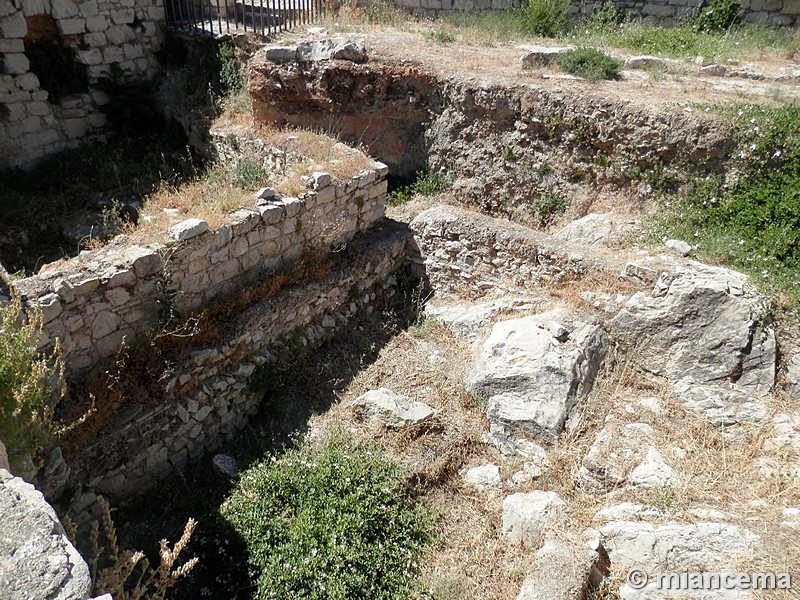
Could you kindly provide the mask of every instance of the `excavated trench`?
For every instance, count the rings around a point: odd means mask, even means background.
[[[294,62],[270,61],[262,51],[250,63],[249,87],[256,124],[270,124],[329,132],[352,145],[362,147],[389,167],[389,176],[408,181],[421,171],[430,170],[447,179],[457,199],[493,214],[513,217],[525,222],[537,200],[555,194],[569,205],[582,201],[575,213],[588,213],[594,198],[624,193],[635,203],[643,203],[652,195],[654,179],[646,175],[670,171],[696,175],[721,174],[724,170],[734,144],[723,127],[711,118],[675,108],[657,109],[591,94],[573,94],[550,86],[481,84],[442,77],[401,61],[354,62],[345,60]],[[318,387],[303,403],[290,377],[276,392],[262,402],[259,410],[228,448],[244,459],[278,446],[306,422],[310,414],[327,410],[337,399],[337,394],[376,358],[388,341],[412,324],[415,296],[395,280],[379,312],[360,314],[293,372],[301,390],[311,390],[316,377],[338,384]],[[203,549],[202,568],[198,575],[173,591],[174,598],[220,597],[247,576],[240,542],[213,522],[213,514],[231,483],[210,473],[210,456],[196,459],[174,480],[130,502],[120,514],[119,538],[135,547],[148,548],[164,537],[175,540],[187,516],[201,516],[197,539]],[[405,247],[405,262],[419,262],[413,241]],[[107,447],[96,450],[98,463],[106,458]],[[664,181],[659,185],[679,185],[679,180]],[[128,422],[120,415],[121,429]],[[391,231],[404,226],[392,223]],[[121,457],[127,452],[114,447]]]
[[[570,202],[577,198],[626,190],[639,200],[647,196],[646,174],[660,174],[669,169],[689,175],[721,174],[734,144],[725,128],[707,115],[674,106],[656,106],[621,100],[600,94],[537,84],[507,85],[447,78],[402,60],[285,62],[270,59],[270,51],[258,53],[250,63],[249,86],[256,122],[328,131],[351,144],[361,146],[390,167],[390,175],[406,180],[425,168],[443,175],[453,186],[459,199],[494,213],[509,214],[552,192]]]

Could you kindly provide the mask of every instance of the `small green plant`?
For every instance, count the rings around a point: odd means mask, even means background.
[[[63,372],[64,368],[59,345],[57,341],[50,357],[46,357],[37,351],[42,329],[42,316],[39,310],[29,310],[26,317],[23,313],[20,299],[15,294],[10,301],[0,304],[0,439],[6,447],[11,468],[18,473],[30,470],[31,458],[35,451],[45,445],[59,430],[54,421],[54,411],[64,392]]]
[[[566,211],[567,206],[564,198],[553,190],[549,189],[541,196],[533,202],[533,211],[538,223],[539,227],[546,227],[552,223],[556,217],[562,214]]]
[[[619,60],[595,48],[584,47],[566,51],[558,55],[556,62],[560,69],[570,74],[579,76],[590,80],[613,79],[617,78],[622,66]]]
[[[238,187],[245,190],[255,190],[267,179],[268,175],[264,169],[254,160],[247,158],[241,158],[235,164],[232,175],[232,183]]]
[[[527,0],[519,10],[520,19],[524,29],[529,35],[548,37],[554,37],[567,31],[570,27],[570,0]]]
[[[421,553],[431,539],[429,519],[403,492],[404,470],[382,456],[378,448],[357,445],[348,434],[334,432],[319,448],[306,445],[262,461],[243,473],[238,485],[219,510],[223,518],[246,543],[251,567],[257,575],[255,600],[302,598],[318,600],[348,600],[354,598],[402,599],[413,593]]]
[[[251,379],[250,385],[252,390],[261,394],[276,390],[287,383],[300,362],[304,359],[307,353],[307,348],[302,342],[300,334],[295,332],[279,342],[272,348],[272,359],[258,366]]]
[[[425,170],[418,172],[415,180],[412,184],[401,186],[391,191],[387,195],[387,205],[392,206],[398,206],[411,200],[415,195],[430,196],[440,193],[447,188],[447,181],[440,175],[428,169]]]
[[[215,57],[216,61],[216,69],[220,94],[225,97],[232,96],[244,89],[246,82],[239,63],[236,46],[228,42],[223,42],[217,49]]]
[[[456,41],[456,37],[453,31],[446,29],[439,28],[433,31],[426,32],[425,35],[426,38],[434,42],[443,44],[452,43]]]
[[[740,22],[741,6],[741,0],[711,0],[702,4],[691,16],[688,21],[689,26],[694,30],[698,32],[713,33],[724,33],[728,31]]]
[[[625,19],[625,15],[624,11],[618,8],[613,0],[605,0],[602,4],[594,9],[589,20],[589,27],[596,26],[606,27],[621,24]]]

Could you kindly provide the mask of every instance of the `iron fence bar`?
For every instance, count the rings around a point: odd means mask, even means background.
[[[218,34],[222,34],[222,23],[220,11],[220,4],[219,0],[216,0],[217,23],[218,29]],[[226,14],[226,21],[227,19],[227,12]]]
[[[229,14],[230,16],[229,4],[229,0],[224,0],[225,6],[225,15],[226,33],[230,33],[230,21]]]
[[[200,3],[201,28],[201,31],[204,35],[206,31],[205,28],[206,21],[205,16],[204,6],[205,4],[205,0],[201,0]]]
[[[264,36],[264,9],[263,0],[259,0],[259,19],[260,31],[260,35]]]
[[[183,14],[183,10],[182,1],[178,0],[178,9],[180,17],[180,26],[183,27],[184,21]]]

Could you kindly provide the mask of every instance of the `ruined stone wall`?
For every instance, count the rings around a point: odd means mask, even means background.
[[[704,0],[615,0],[614,4],[633,18],[641,18],[644,22],[668,27],[676,25],[679,20],[702,4]],[[436,16],[458,11],[502,10],[521,3],[514,0],[394,0],[395,6],[406,11],[419,15]],[[743,19],[748,22],[755,22],[778,26],[800,26],[800,0],[742,0]],[[573,13],[589,15],[603,4],[605,0],[575,0],[573,4]]]
[[[164,302],[167,289],[176,310],[185,315],[301,256],[305,251],[346,241],[382,218],[387,184],[385,178],[388,169],[379,162],[373,168],[345,181],[333,181],[328,173],[316,173],[308,178],[308,189],[298,197],[270,198],[256,208],[244,208],[233,213],[231,222],[211,231],[205,221],[191,218],[170,228],[171,242],[134,246],[120,235],[110,245],[95,251],[86,251],[68,261],[47,266],[36,275],[15,282],[15,287],[27,301],[42,307],[44,319],[43,348],[59,337],[69,373],[80,374],[99,361],[115,355],[123,344],[128,344],[151,332],[158,324],[159,302]]]
[[[69,510],[81,523],[89,519],[96,494],[101,493],[117,504],[142,492],[208,451],[217,450],[240,429],[257,410],[264,397],[264,384],[276,359],[276,344],[282,340],[302,348],[313,348],[330,338],[359,313],[373,311],[384,299],[393,295],[396,282],[393,275],[405,262],[407,229],[393,222],[384,222],[354,242],[353,252],[360,258],[320,279],[288,288],[250,307],[231,324],[224,339],[204,348],[197,348],[162,381],[166,400],[148,409],[131,408],[121,412],[116,422],[88,445],[67,459],[73,470],[70,488],[80,490],[69,504]]]
[[[633,17],[641,17],[644,22],[669,27],[676,25],[681,19],[703,4],[703,0],[616,0],[615,5]],[[742,8],[743,20],[747,22],[760,23],[775,26],[800,26],[800,0],[742,0]],[[590,14],[603,4],[603,0],[584,0],[578,9],[582,14]]]
[[[155,53],[160,47],[165,19],[163,0],[3,0],[0,4],[0,169],[29,166],[44,156],[76,146],[86,139],[101,136],[107,117],[99,109],[110,100],[106,95],[91,87],[115,65],[134,78],[151,78],[157,71]]]

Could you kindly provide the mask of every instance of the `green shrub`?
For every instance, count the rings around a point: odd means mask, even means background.
[[[620,61],[599,50],[592,48],[579,48],[574,50],[568,50],[558,55],[556,62],[560,69],[568,73],[591,80],[612,79],[618,77],[621,67]]]
[[[215,57],[216,61],[216,68],[220,94],[225,97],[237,94],[246,87],[246,82],[240,66],[236,47],[230,43],[222,43],[217,49]]]
[[[246,158],[238,160],[233,170],[232,179],[232,183],[238,187],[245,190],[253,190],[261,186],[268,176],[266,172],[256,161]]]
[[[456,38],[455,33],[446,29],[440,29],[442,28],[436,30],[427,32],[425,33],[425,37],[430,40],[435,42],[443,44],[455,42]]]
[[[741,0],[710,0],[697,8],[688,21],[689,26],[697,32],[716,33],[723,33],[729,31],[732,27],[740,22],[741,4]]]
[[[520,9],[520,16],[525,32],[531,35],[547,37],[554,37],[567,31],[571,26],[570,7],[570,0],[528,0]]]
[[[242,474],[239,484],[220,509],[222,516],[242,538],[247,546],[250,564],[257,574],[255,599],[290,599],[349,600],[355,598],[407,598],[414,591],[418,558],[430,539],[429,520],[401,491],[402,470],[383,457],[377,448],[358,446],[345,433],[336,433],[320,448],[305,446],[261,462]]]
[[[30,311],[26,322],[22,321],[21,302],[15,297],[9,302],[0,305],[0,439],[6,447],[11,468],[17,472],[27,470],[32,454],[47,442],[52,432],[54,410],[63,393],[63,364],[57,344],[52,359],[45,358],[36,351],[41,335],[41,314],[37,311]]]
[[[548,190],[540,197],[533,202],[533,211],[540,227],[547,227],[559,215],[563,214],[566,210],[567,206],[564,198],[552,190]]]
[[[733,161],[740,176],[736,182],[726,186],[722,178],[696,181],[687,196],[668,208],[664,217],[665,232],[689,239],[701,254],[745,271],[766,289],[785,293],[792,302],[800,302],[800,108],[789,106],[740,106],[721,109],[723,114],[730,122],[739,140]]]
[[[445,190],[448,184],[445,178],[429,169],[425,169],[417,173],[415,181],[409,185],[401,186],[391,191],[387,196],[387,204],[390,206],[397,206],[405,203],[411,200],[415,195],[430,196],[437,194]]]

